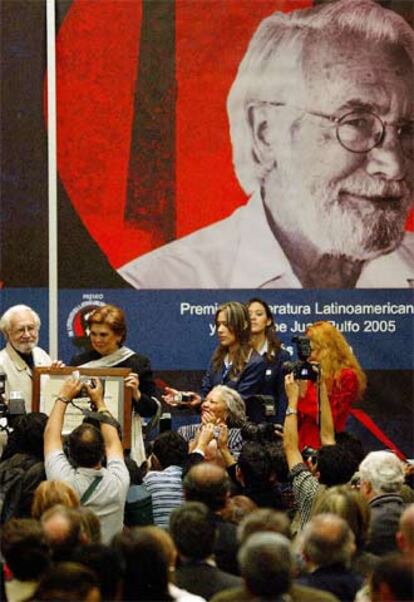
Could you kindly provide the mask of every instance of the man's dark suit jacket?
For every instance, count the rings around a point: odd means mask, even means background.
[[[327,592],[294,583],[291,587],[288,592],[292,602],[338,602],[338,599],[333,595]],[[211,602],[257,602],[258,597],[251,593],[244,587],[240,587],[227,590],[217,594],[212,598]]]
[[[217,593],[223,590],[241,586],[242,582],[241,578],[221,570],[215,566],[210,565],[206,562],[190,562],[179,566],[176,570],[175,575],[175,582],[177,586],[202,597],[208,600]]]
[[[235,524],[225,520],[220,516],[216,514],[215,519],[217,531],[217,539],[213,550],[217,566],[222,570],[235,575],[239,575],[239,570],[237,556],[239,546],[237,538],[237,528]]]

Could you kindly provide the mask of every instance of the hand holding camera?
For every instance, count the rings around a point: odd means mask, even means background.
[[[79,371],[75,371],[65,379],[59,392],[59,397],[66,399],[70,401],[79,396],[82,387],[82,383],[80,379]]]
[[[103,386],[101,380],[97,378],[90,378],[85,381],[84,384],[86,394],[90,399],[91,408],[93,411],[98,410],[102,407],[104,407],[103,390]]]
[[[177,392],[177,393],[174,398],[174,402],[178,405],[186,405],[194,399],[194,394],[190,392]]]
[[[288,400],[289,407],[297,408],[297,406],[300,395],[300,390],[299,383],[296,379],[293,371],[285,375],[285,389]]]
[[[191,391],[181,391],[169,387],[165,387],[165,393],[162,397],[163,401],[169,405],[173,407],[180,406],[188,406],[195,407],[201,404],[201,399],[199,395]]]
[[[80,397],[89,397],[88,389],[87,386],[93,388],[97,385],[94,384],[94,379],[89,377],[81,376],[80,379],[81,386],[79,394]]]
[[[310,361],[309,359],[312,353],[311,343],[309,338],[306,336],[294,336],[291,341],[296,343],[298,360],[285,362],[283,364],[283,370],[285,375],[293,373],[295,380],[308,380],[314,382],[318,380],[320,372],[320,368],[318,363],[314,361]]]

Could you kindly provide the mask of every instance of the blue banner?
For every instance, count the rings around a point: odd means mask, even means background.
[[[219,304],[231,300],[248,301],[253,291],[240,290],[224,291],[182,290],[178,291],[66,290],[59,293],[59,329],[60,355],[67,363],[76,349],[76,334],[73,329],[79,312],[95,304],[112,303],[123,308],[126,312],[128,328],[127,345],[149,356],[155,370],[204,370],[217,343],[214,325],[214,315]],[[370,370],[411,369],[414,364],[414,331],[413,327],[414,297],[412,290],[288,290],[260,292],[260,296],[270,304],[273,309],[280,339],[289,350],[293,351],[291,336],[303,333],[309,323],[319,320],[330,320],[344,334],[364,369]]]

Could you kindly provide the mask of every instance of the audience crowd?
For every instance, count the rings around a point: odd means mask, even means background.
[[[97,378],[85,383],[75,370],[64,381],[49,416],[35,411],[14,418],[0,460],[1,598],[13,602],[30,600],[119,601],[238,602],[242,601],[305,602],[406,602],[414,600],[414,491],[412,487],[413,467],[390,450],[365,452],[360,441],[345,428],[338,433],[330,386],[319,374],[311,386],[319,389],[318,448],[303,447],[301,440],[301,407],[304,383],[293,370],[286,370],[283,400],[285,411],[283,425],[270,413],[268,421],[252,422],[246,409],[248,402],[236,388],[219,383],[208,391],[198,424],[161,432],[146,439],[146,460],[138,465],[123,444],[120,425],[106,405],[102,382]],[[69,435],[63,436],[66,410],[80,395],[89,397],[93,411]]]
[[[199,602],[206,600],[224,602],[249,600],[375,602],[413,600],[414,548],[414,497],[409,466],[389,450],[364,453],[360,442],[346,432],[336,439],[328,397],[321,396],[321,448],[308,455],[299,448],[298,413],[299,386],[291,374],[285,378],[288,409],[283,432],[272,423],[245,423],[240,429],[241,453],[233,455],[228,442],[228,427],[223,420],[218,431],[210,422],[202,422],[189,442],[175,431],[161,432],[148,445],[148,460],[140,467],[123,451],[117,425],[106,408],[99,383],[87,391],[105,419],[96,426],[85,423],[74,429],[65,442],[60,435],[66,407],[81,385],[74,375],[66,380],[48,419],[36,412],[19,417],[0,461],[2,516],[1,539],[3,598],[12,602],[28,600],[123,600]],[[17,483],[8,487],[3,477],[20,466],[24,468]],[[44,452],[39,451],[39,438],[44,440]]]

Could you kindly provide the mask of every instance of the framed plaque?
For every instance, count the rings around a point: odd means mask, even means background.
[[[123,448],[131,448],[131,414],[132,394],[131,390],[125,386],[124,377],[132,371],[128,368],[95,368],[67,367],[61,368],[39,367],[33,369],[33,398],[32,405],[33,411],[43,412],[49,415],[65,379],[76,370],[80,372],[80,378],[87,380],[94,378],[100,379],[103,385],[105,405],[121,426]],[[67,435],[75,428],[81,424],[85,416],[81,410],[90,410],[90,398],[84,396],[81,391],[78,397],[73,399],[73,403],[69,404],[66,410],[62,434]]]

